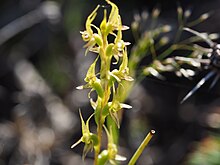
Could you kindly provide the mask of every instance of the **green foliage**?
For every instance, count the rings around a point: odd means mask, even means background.
[[[170,24],[162,24],[157,22],[157,19],[160,13],[158,9],[154,9],[150,15],[144,12],[140,15],[136,15],[133,23],[132,24],[132,30],[136,40],[136,44],[132,48],[130,56],[129,65],[131,75],[137,77],[148,76],[150,75],[158,78],[163,80],[164,78],[161,73],[166,72],[174,72],[178,76],[183,76],[189,78],[195,75],[195,71],[190,68],[183,67],[183,64],[189,64],[194,67],[200,67],[200,61],[193,60],[193,58],[200,58],[204,55],[208,54],[209,50],[202,47],[194,43],[204,41],[198,36],[194,36],[181,40],[181,34],[183,33],[184,27],[192,27],[201,23],[209,18],[210,14],[206,12],[193,21],[188,21],[192,11],[188,10],[184,11],[179,5],[177,11],[178,26],[177,30],[171,28]],[[138,73],[140,63],[146,56],[150,56],[152,60],[149,64],[143,66]],[[214,39],[218,38],[218,34],[209,34],[203,33],[207,39]],[[151,26],[144,31],[141,31],[142,24],[146,24],[147,23]],[[170,38],[169,31],[175,34],[175,38]],[[179,53],[177,57],[178,50],[184,50],[185,54],[180,54]],[[192,58],[187,60],[184,58],[179,58],[179,56],[186,57]],[[169,56],[173,53],[173,57]]]
[[[202,164],[213,165],[219,165],[220,163],[220,139],[219,137],[215,135],[211,135],[200,142],[196,143],[195,151],[189,156],[187,161],[186,164],[189,165],[198,165]]]

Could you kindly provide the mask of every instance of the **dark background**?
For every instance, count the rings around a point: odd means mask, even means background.
[[[85,119],[92,113],[87,96],[87,91],[76,91],[75,87],[82,84],[87,68],[95,57],[91,54],[84,56],[83,44],[79,31],[84,29],[84,24],[87,16],[98,3],[105,4],[104,1],[90,0],[58,0],[48,4],[46,1],[34,0],[0,0],[0,7],[0,165],[26,164],[41,165],[70,165],[81,164],[82,144],[71,150],[70,146],[81,137],[81,128],[77,110],[81,108]],[[120,151],[129,158],[147,133],[152,128],[156,130],[156,134],[138,164],[166,165],[197,164],[202,160],[204,164],[220,164],[220,147],[219,140],[220,116],[219,83],[210,91],[208,90],[209,82],[185,103],[180,105],[180,101],[187,93],[206,72],[201,71],[191,80],[176,77],[173,73],[167,75],[167,81],[162,81],[152,77],[146,77],[141,84],[137,86],[128,101],[133,105],[133,109],[124,113],[121,129]],[[159,7],[161,11],[159,21],[168,23],[176,27],[176,8],[178,3],[185,9],[190,8],[193,12],[191,19],[196,18],[206,12],[212,12],[211,17],[203,23],[195,27],[198,31],[202,31],[219,33],[220,25],[220,0],[207,0],[176,1],[172,0],[142,1],[126,0],[128,1],[115,1],[119,8],[124,24],[130,25],[134,14],[146,10],[150,11],[155,7]],[[125,32],[125,38],[132,43],[134,42],[131,32]],[[91,164],[92,153],[84,163]],[[45,9],[46,4],[50,8]]]

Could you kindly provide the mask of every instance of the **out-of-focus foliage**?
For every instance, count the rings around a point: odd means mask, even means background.
[[[214,86],[219,78],[219,74],[217,73],[218,67],[219,46],[211,40],[218,40],[218,34],[214,33],[213,34],[201,33],[195,31],[187,27],[196,26],[209,18],[210,14],[208,13],[203,14],[198,18],[192,21],[188,21],[191,14],[190,10],[183,11],[183,10],[179,5],[177,9],[178,21],[178,29],[172,33],[176,33],[173,39],[167,36],[167,32],[171,32],[171,25],[163,25],[157,24],[157,20],[160,12],[159,9],[154,9],[150,18],[148,13],[144,12],[140,15],[135,15],[135,20],[132,24],[133,32],[137,43],[131,51],[130,59],[130,67],[133,74],[137,76],[137,70],[141,60],[150,55],[150,63],[141,70],[141,74],[146,76],[151,75],[163,80],[166,78],[160,73],[167,72],[175,72],[177,76],[183,76],[190,79],[196,74],[196,70],[204,68],[212,69],[209,74],[208,74],[202,79],[198,83],[183,99],[181,102],[182,103],[186,100],[193,94],[208,80],[215,75],[216,75],[210,88]],[[192,33],[196,36],[191,36],[187,38],[183,39],[181,35],[184,30]],[[196,42],[203,42],[209,43],[210,48],[206,48],[198,45]],[[142,24],[146,24],[147,20],[151,22],[148,28],[144,32],[142,29]],[[180,50],[185,53],[181,55],[177,55],[180,51]]]
[[[203,164],[212,165],[219,165],[220,161],[220,140],[219,135],[213,136],[212,135],[204,139],[200,142],[195,144],[195,151],[190,155],[188,159],[189,159],[186,164],[189,165],[199,165]]]
[[[202,40],[201,38],[197,36],[189,37],[183,40],[181,37],[184,27],[189,27],[194,26],[204,21],[210,17],[208,13],[203,14],[198,18],[192,21],[188,21],[191,14],[190,10],[183,11],[183,10],[180,6],[177,8],[178,22],[178,29],[173,29],[172,25],[166,24],[162,24],[158,21],[158,17],[160,13],[159,9],[154,9],[151,15],[144,11],[141,15],[135,15],[134,20],[132,24],[132,28],[136,43],[133,47],[131,51],[130,62],[130,66],[131,70],[135,72],[138,68],[137,67],[144,58],[150,55],[149,65],[143,68],[141,71],[142,74],[147,76],[150,75],[154,76],[160,79],[165,79],[160,73],[165,72],[175,72],[177,76],[183,76],[189,78],[195,75],[195,71],[191,69],[186,68],[182,65],[185,61],[183,62],[177,58],[179,50],[185,51],[182,56],[185,57],[203,56],[204,54],[208,54],[209,50],[198,46],[199,45],[194,45],[194,42],[198,42]],[[187,62],[191,65],[197,67],[202,66],[194,61],[189,59]],[[211,39],[217,39],[219,35],[215,34],[211,34],[206,36]],[[171,37],[170,36],[171,31],[175,35]],[[148,28],[144,27],[147,23]]]

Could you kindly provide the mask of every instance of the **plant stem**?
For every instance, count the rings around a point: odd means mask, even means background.
[[[106,48],[108,44],[107,37],[108,36],[104,35],[102,36],[103,44],[102,48],[100,51],[101,63],[100,74],[100,78],[102,85],[101,83],[103,90],[104,88],[104,96],[101,100],[101,106],[99,114],[99,119],[97,126],[97,131],[98,139],[99,143],[96,150],[95,151],[95,158],[94,165],[98,165],[98,157],[100,153],[101,149],[102,138],[103,126],[104,123],[103,118],[103,110],[104,108],[108,103],[111,93],[111,88],[109,84],[108,75],[110,70],[111,58],[106,56],[105,51],[106,53]]]
[[[155,133],[154,129],[153,131],[152,129],[147,135],[144,140],[136,151],[135,153],[129,162],[128,165],[134,165],[139,157],[140,157],[141,154],[151,139],[152,137]]]

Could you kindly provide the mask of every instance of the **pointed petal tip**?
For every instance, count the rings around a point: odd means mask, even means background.
[[[117,154],[115,157],[115,160],[120,161],[126,161],[128,159],[125,157]]]
[[[129,42],[124,42],[124,44],[127,46],[132,44]]]
[[[125,79],[127,81],[134,81],[134,79],[132,77],[128,76],[126,76]]]
[[[74,143],[71,147],[72,150],[76,145]]]
[[[80,90],[84,89],[82,85],[80,86],[75,87],[77,88],[75,89]]]
[[[120,104],[122,108],[131,109],[132,107],[133,106],[126,104],[122,103]]]
[[[130,27],[125,25],[123,25],[122,28],[122,30],[126,30],[130,29]]]
[[[81,137],[78,141],[71,146],[71,149],[76,147],[78,144],[82,142],[82,141]]]

